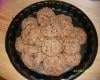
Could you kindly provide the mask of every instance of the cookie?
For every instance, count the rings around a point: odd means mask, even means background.
[[[58,54],[62,51],[62,45],[57,39],[53,38],[49,39],[45,39],[42,45],[42,52],[47,55],[50,56],[54,56]]]
[[[42,28],[42,34],[47,37],[55,37],[60,35],[61,33],[61,27],[57,19],[55,18],[57,17],[52,17],[48,23],[47,25]]]
[[[60,20],[64,21],[68,23],[72,23],[72,20],[70,16],[67,16],[63,14],[58,14],[60,15],[57,15],[58,20]]]
[[[79,27],[74,27],[74,29],[72,33],[69,35],[73,38],[74,38],[78,39],[80,44],[82,44],[86,43],[87,39],[87,35],[83,29]]]
[[[61,75],[64,71],[65,65],[65,59],[62,54],[59,54],[59,55],[51,57],[47,57],[43,62],[43,67],[44,71],[48,74],[47,75],[57,76]]]
[[[23,31],[26,27],[30,27],[29,26],[33,28],[36,26],[38,26],[38,22],[36,18],[32,17],[28,17],[23,20],[21,26]]]
[[[43,60],[42,53],[34,53],[30,54],[29,52],[29,54],[25,54],[23,53],[21,57],[23,62],[26,66],[27,67],[32,70],[35,70],[37,67],[38,69],[38,67],[41,63]]]
[[[33,29],[27,28],[21,32],[22,39],[24,44],[35,44],[35,42],[38,38],[40,34],[40,29],[38,27]]]
[[[73,26],[71,17],[67,16],[63,14],[59,14],[61,15],[57,15],[56,17],[61,27],[61,34],[60,35],[61,37],[68,36],[70,35],[73,29]]]
[[[68,37],[66,38],[65,39],[63,44],[64,46],[64,52],[66,52],[66,53],[71,55],[72,54],[77,54],[75,53],[80,52],[81,48],[80,44],[79,44],[77,39],[73,39],[73,38]]]
[[[15,42],[15,47],[18,52],[23,52],[23,49],[24,45],[22,41],[21,37],[18,37]]]
[[[23,51],[22,58],[21,56],[23,63],[24,61],[24,63],[28,68],[33,70],[37,68],[44,59],[46,56],[47,55],[45,55],[41,52],[41,48],[35,45],[25,45]]]
[[[43,42],[45,39],[45,38],[42,34],[41,32],[40,34],[35,41],[34,45],[35,43],[36,45],[41,47]]]
[[[51,8],[46,7],[41,9],[40,9],[37,14],[38,23],[42,26],[48,23],[49,19],[54,16],[55,16],[55,14],[52,10]]]
[[[81,54],[79,53],[73,54],[75,55],[70,55],[66,53],[63,53],[64,56],[66,60],[65,59],[66,63],[66,67],[74,67],[79,65],[81,61]]]
[[[42,51],[41,50],[40,47],[39,47],[35,45],[24,45],[23,52],[26,54],[38,53]]]

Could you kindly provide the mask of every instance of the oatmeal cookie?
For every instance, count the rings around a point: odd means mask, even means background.
[[[79,53],[73,54],[75,55],[71,55],[64,53],[63,54],[66,60],[65,63],[66,61],[66,67],[74,67],[79,65],[81,60],[81,54]]]
[[[34,70],[40,65],[43,60],[42,53],[30,53],[32,54],[28,53],[30,54],[25,54],[23,53],[21,57],[23,62],[29,69]]]
[[[80,44],[82,44],[86,43],[87,39],[87,35],[83,29],[79,27],[74,27],[74,29],[72,33],[69,35],[73,38],[74,38],[78,39]]]
[[[64,72],[65,64],[66,66],[65,61],[64,59],[65,59],[62,54],[59,54],[59,55],[51,57],[47,57],[43,62],[43,68],[45,72],[49,75],[58,76],[60,75]]]
[[[58,54],[62,51],[62,45],[57,39],[53,38],[49,39],[45,39],[42,45],[42,52],[47,55],[50,56],[54,56]]]
[[[40,29],[38,27],[33,29],[27,28],[21,32],[22,39],[24,44],[35,44],[35,42],[38,38],[40,34]]]
[[[61,15],[57,15],[56,17],[60,25],[61,29],[61,34],[60,35],[61,37],[68,36],[70,35],[73,29],[73,26],[71,17],[67,16],[63,14],[59,14]]]
[[[57,17],[52,17],[46,26],[43,27],[42,30],[43,35],[47,37],[55,37],[60,35],[61,33],[61,27],[57,19],[55,18]]]
[[[15,46],[16,50],[19,52],[23,52],[23,49],[24,45],[22,41],[21,37],[19,37],[16,39]]]
[[[38,23],[36,18],[32,17],[27,17],[29,18],[25,18],[22,22],[21,27],[22,25],[22,29],[23,31],[26,27],[30,27],[33,28],[39,25],[38,24]]]
[[[41,48],[35,45],[25,45],[23,49],[23,52],[26,54],[38,53],[41,52]]]
[[[60,15],[57,15],[58,20],[62,20],[68,23],[72,23],[72,20],[70,16],[67,16],[63,14],[58,14]]]
[[[54,16],[55,16],[55,13],[52,11],[53,10],[47,7],[44,8],[39,10],[37,14],[37,18],[40,25],[42,26],[48,23],[49,19]]]
[[[67,39],[66,37],[63,45],[64,45],[64,52],[66,52],[68,54],[77,54],[75,53],[80,52],[81,47],[80,44],[79,44],[77,39],[75,39],[67,37]]]

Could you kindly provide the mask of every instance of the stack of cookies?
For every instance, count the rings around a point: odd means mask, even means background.
[[[21,35],[16,39],[15,46],[17,51],[21,53],[21,57],[23,62],[29,69],[34,70],[40,66],[41,64],[43,68],[47,75],[58,76],[62,74],[64,72],[65,68],[69,67],[73,67],[78,66],[81,60],[81,56],[80,52],[81,48],[81,45],[86,43],[87,39],[87,36],[84,30],[81,28],[72,24],[72,20],[70,16],[67,16],[63,14],[56,15],[53,10],[47,7],[40,9],[37,13],[37,17],[30,16],[26,18],[22,21],[21,28],[22,28]]]

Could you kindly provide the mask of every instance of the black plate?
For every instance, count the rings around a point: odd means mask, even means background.
[[[46,80],[56,80],[65,79],[72,80],[79,76],[81,74],[88,68],[91,66],[96,56],[98,47],[98,43],[97,34],[94,26],[88,17],[79,9],[72,5],[71,4],[60,1],[43,1],[36,3],[29,6],[23,10],[17,15],[16,16],[13,20],[8,29],[5,42],[5,45],[7,53],[11,62],[18,72],[20,73],[27,78],[31,80],[36,80],[34,79],[39,80],[39,79]],[[49,76],[32,71],[25,66],[21,60],[20,55],[18,55],[18,53],[15,48],[15,41],[18,36],[20,36],[21,30],[21,26],[20,26],[23,19],[31,15],[32,16],[36,17],[36,14],[39,9],[40,9],[44,7],[49,7],[53,9],[53,10],[56,14],[60,14],[62,13],[66,15],[68,15],[72,17],[73,23],[76,26],[83,26],[82,28],[84,29],[87,34],[87,40],[86,44],[82,46],[82,52],[81,50],[82,58],[80,65],[75,67],[72,69],[57,77],[53,76]]]

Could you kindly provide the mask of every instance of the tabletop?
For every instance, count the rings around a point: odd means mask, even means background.
[[[18,72],[16,70],[11,63],[7,55],[5,48],[5,38],[7,30],[9,26],[9,25],[15,16],[16,14],[29,5],[39,1],[42,1],[40,0],[0,0],[0,76],[4,77],[7,80],[28,80],[24,77]],[[98,41],[100,41],[100,34],[99,36],[100,32],[100,1],[94,0],[61,0],[69,3],[70,3],[81,9],[92,21],[95,26],[95,27],[97,31],[98,37]],[[97,44],[99,45],[98,48],[97,56],[92,66],[88,69],[80,76],[76,79],[74,80],[100,80],[100,67],[99,69],[100,63],[100,42]]]

